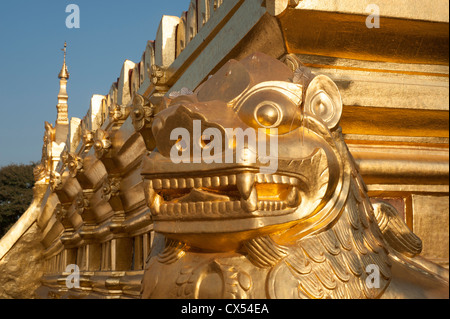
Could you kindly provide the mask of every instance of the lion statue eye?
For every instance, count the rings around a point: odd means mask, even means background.
[[[252,87],[237,100],[233,102],[233,108],[243,122],[249,126],[257,129],[261,128],[268,129],[277,129],[277,134],[285,134],[295,129],[301,125],[302,111],[301,107],[303,92],[303,87],[294,83],[271,81],[260,83]]]
[[[274,103],[267,101],[259,104],[255,109],[254,116],[257,123],[263,127],[268,128],[274,127],[278,126],[281,121],[282,117],[282,112],[278,106]]]

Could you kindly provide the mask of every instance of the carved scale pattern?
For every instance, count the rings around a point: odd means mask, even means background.
[[[316,299],[331,298],[378,298],[389,283],[391,278],[391,264],[379,229],[375,219],[371,205],[367,196],[363,190],[364,186],[357,174],[353,174],[350,193],[345,207],[338,221],[330,228],[316,234],[310,235],[299,240],[297,245],[283,248],[288,252],[287,256],[275,266],[271,273],[278,267],[288,267],[292,275],[298,282],[298,297],[303,298],[312,298]],[[370,288],[366,283],[366,279],[371,272],[366,271],[368,265],[376,265],[380,272],[380,284],[378,288]],[[268,279],[268,284],[277,286],[277,277]]]

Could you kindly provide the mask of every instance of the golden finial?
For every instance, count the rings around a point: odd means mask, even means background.
[[[64,53],[64,63],[66,58],[66,53],[67,43],[66,42],[64,43],[64,47],[65,48],[61,49]]]
[[[67,44],[65,41],[64,46],[64,47],[65,48],[61,49],[64,53],[64,57],[63,64],[62,68],[58,76],[60,79],[65,78],[63,79],[68,79],[70,74],[69,75],[68,69],[66,63],[66,52]]]

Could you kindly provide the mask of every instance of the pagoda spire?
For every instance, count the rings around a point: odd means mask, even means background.
[[[60,88],[58,96],[57,113],[57,117],[56,124],[69,124],[68,115],[68,104],[67,83],[68,78],[69,80],[69,75],[68,69],[66,63],[66,52],[67,44],[65,41],[63,50],[64,54],[64,58],[62,67],[58,77],[60,80]]]

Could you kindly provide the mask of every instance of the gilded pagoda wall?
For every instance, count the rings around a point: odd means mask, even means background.
[[[368,186],[370,197],[387,200],[402,213],[408,226],[424,241],[423,256],[448,268],[448,175],[448,101],[448,1],[437,1],[433,5],[411,0],[399,7],[382,0],[381,29],[366,29],[366,5],[350,0],[326,5],[319,1],[237,0],[190,1],[188,9],[181,17],[163,16],[154,41],[148,41],[140,62],[124,61],[118,81],[112,84],[107,95],[93,95],[87,115],[82,119],[73,119],[65,126],[46,126],[42,162],[36,173],[36,179],[47,185],[35,222],[41,234],[42,254],[45,261],[44,275],[34,279],[40,282],[36,295],[42,298],[84,297],[139,298],[144,267],[153,246],[161,244],[159,236],[154,233],[140,172],[142,159],[155,148],[150,126],[153,115],[163,109],[168,98],[184,88],[193,90],[231,58],[238,59],[257,51],[273,56],[294,67],[294,55],[316,74],[325,74],[335,81],[341,92],[344,106],[341,124],[346,141]],[[67,288],[68,265],[78,265],[80,272],[80,288]],[[14,253],[14,247],[0,255],[0,267]],[[63,131],[67,134],[64,144],[59,143],[57,133]],[[413,34],[412,29],[421,31]]]

